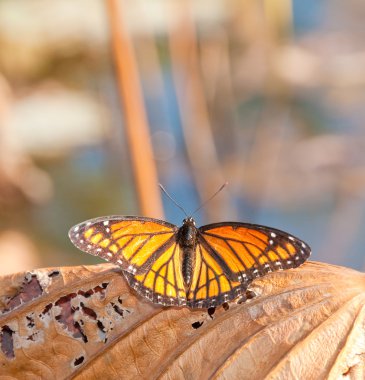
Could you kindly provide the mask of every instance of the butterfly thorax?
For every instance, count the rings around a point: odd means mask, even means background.
[[[195,249],[196,243],[197,229],[195,226],[195,222],[192,218],[184,219],[182,227],[180,227],[178,234],[178,243],[182,251],[182,273],[184,281],[186,287],[189,288],[192,280],[193,265],[195,260]]]

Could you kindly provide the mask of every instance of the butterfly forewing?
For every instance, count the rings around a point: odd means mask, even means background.
[[[232,280],[244,278],[251,279],[267,273],[273,271],[298,267],[301,264],[310,256],[311,251],[309,246],[299,239],[282,231],[264,226],[258,225],[239,223],[220,223],[200,227],[200,237],[203,242],[205,241],[213,250],[213,254],[220,258],[228,267],[226,273]]]
[[[130,216],[111,216],[93,219],[77,225],[70,230],[69,235],[71,240],[75,246],[84,251],[102,258],[118,265],[124,270],[133,273],[146,272],[152,264],[154,260],[176,241],[175,236],[177,228],[175,225],[155,219]]]

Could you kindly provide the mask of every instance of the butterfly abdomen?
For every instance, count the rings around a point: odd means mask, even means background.
[[[197,230],[194,224],[193,220],[184,220],[184,224],[180,229],[178,235],[178,242],[182,250],[183,255],[182,260],[182,273],[184,281],[186,287],[189,288],[192,280],[194,258],[195,252]]]
[[[183,251],[182,272],[185,284],[188,288],[190,286],[192,278],[193,264],[193,262],[194,248],[186,247]]]

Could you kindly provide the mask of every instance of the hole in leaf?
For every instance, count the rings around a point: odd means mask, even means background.
[[[247,291],[246,289],[246,296],[247,300],[252,299],[258,295],[252,290],[248,289]]]
[[[208,314],[213,320],[213,316],[215,312],[216,308],[215,307],[212,307],[208,308]]]
[[[48,275],[48,277],[52,277],[57,276],[61,273],[60,272],[59,270],[55,270],[51,271]]]
[[[27,337],[27,340],[34,341],[35,339],[35,334],[31,334],[31,335]]]
[[[14,332],[9,326],[5,325],[2,328],[0,336],[1,349],[4,354],[7,358],[11,359],[15,358],[13,336]]]
[[[35,326],[34,319],[31,315],[27,315],[29,316],[26,316],[27,322],[28,320],[27,327],[32,328]]]
[[[106,332],[105,327],[101,321],[99,320],[98,319],[97,324],[98,328],[103,332]]]
[[[19,292],[8,301],[6,311],[11,310],[22,304],[30,301],[40,296],[44,292],[35,274],[34,274],[29,278],[26,276],[19,290]]]
[[[124,317],[124,312],[125,310],[121,308],[117,305],[112,302],[111,304],[115,312],[119,314],[122,317]]]
[[[77,296],[75,292],[62,297],[55,302],[55,305],[61,307],[61,313],[54,318],[67,329],[66,330],[70,332],[74,338],[81,338],[86,343],[88,340],[81,327],[79,322],[74,321],[73,315],[76,309],[71,306],[71,300]]]
[[[74,362],[74,366],[77,366],[81,364],[81,362],[82,364],[84,360],[84,356],[80,356],[80,357],[75,359]]]
[[[53,305],[51,302],[50,304],[46,305],[43,311],[42,310],[42,315],[44,315],[49,312]]]
[[[83,331],[79,323],[79,322],[76,321],[74,324],[75,329],[77,330],[81,337],[85,344],[86,343],[88,342],[88,338],[87,337]],[[77,338],[78,336],[73,335]]]
[[[93,319],[96,320],[97,316],[96,312],[92,309],[84,305],[82,301],[80,304],[80,305],[82,309],[83,313],[87,315]]]
[[[88,291],[79,290],[78,293],[80,295],[86,298],[89,298],[93,293],[94,295],[94,293],[93,289],[89,289]]]
[[[200,328],[203,324],[204,322],[197,321],[193,323],[192,322],[192,326],[195,330],[196,329]]]

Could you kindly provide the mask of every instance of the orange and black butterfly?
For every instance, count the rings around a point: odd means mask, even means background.
[[[69,235],[74,245],[83,251],[100,257],[121,267],[130,285],[140,294],[155,303],[171,306],[188,306],[192,308],[205,308],[217,306],[244,294],[249,284],[256,278],[273,271],[298,267],[310,256],[311,250],[309,246],[299,239],[282,231],[264,226],[245,223],[226,222],[207,225],[197,228],[192,217],[186,217],[181,227],[156,219],[132,216],[109,216],[89,220],[77,225],[70,230]]]

